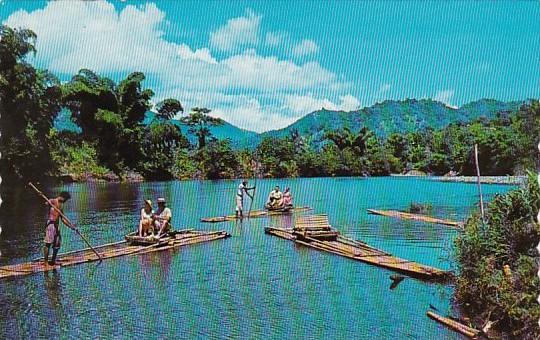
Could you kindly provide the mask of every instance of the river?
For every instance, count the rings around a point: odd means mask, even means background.
[[[68,189],[73,198],[65,206],[66,214],[95,245],[118,241],[135,228],[144,198],[166,197],[173,212],[173,224],[177,229],[190,227],[203,230],[227,230],[231,238],[169,251],[106,260],[99,265],[92,263],[0,281],[0,338],[197,338],[323,338],[424,339],[431,338],[460,339],[458,335],[429,319],[425,314],[431,304],[443,315],[454,313],[451,301],[452,287],[407,278],[394,290],[389,289],[391,272],[344,258],[295,245],[291,242],[264,234],[264,226],[291,225],[291,216],[246,220],[242,223],[201,224],[198,218],[233,213],[234,195],[238,181],[183,181],[128,183],[83,183],[44,187],[44,191],[49,194]],[[452,250],[457,231],[448,227],[394,219],[366,214],[366,208],[405,210],[412,201],[432,204],[434,216],[458,220],[466,218],[477,202],[477,188],[474,184],[436,182],[419,178],[314,178],[259,180],[254,208],[260,209],[273,185],[290,186],[296,205],[309,205],[318,213],[327,213],[332,225],[345,235],[360,240],[401,257],[443,269],[453,269]],[[3,184],[3,203],[0,209],[0,265],[24,262],[41,256],[46,207],[33,192],[25,188],[12,188]],[[64,227],[62,252],[86,247],[76,234]],[[483,190],[486,199],[509,190],[512,186],[484,185]]]

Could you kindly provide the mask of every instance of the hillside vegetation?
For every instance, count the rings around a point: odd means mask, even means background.
[[[494,322],[494,328],[515,339],[540,339],[538,323],[540,316],[540,306],[537,301],[540,280],[537,275],[539,256],[536,247],[540,241],[540,226],[536,222],[536,216],[540,208],[540,187],[535,174],[531,173],[527,185],[503,195],[498,195],[489,203],[484,222],[478,212],[469,218],[465,226],[464,233],[459,236],[456,242],[457,259],[459,276],[456,282],[455,300],[467,314],[474,316],[473,320],[480,329],[489,321]]]
[[[136,71],[117,82],[84,68],[63,84],[50,72],[34,68],[25,58],[35,51],[34,42],[37,36],[31,31],[0,26],[0,97],[2,104],[0,146],[2,150],[0,172],[5,179],[22,180],[55,177],[79,179],[100,178],[111,180],[129,177],[159,180],[173,179],[211,179],[262,176],[267,177],[322,176],[379,176],[415,170],[440,175],[453,171],[463,174],[473,174],[471,151],[475,143],[479,145],[481,171],[483,175],[522,174],[540,161],[532,151],[540,132],[540,107],[537,100],[507,103],[491,100],[481,100],[456,109],[428,99],[422,100],[386,101],[358,111],[348,112],[319,111],[309,114],[287,128],[258,135],[235,127],[220,119],[212,117],[211,108],[196,107],[186,110],[178,99],[168,98],[152,106],[153,90],[144,86],[145,74]]]

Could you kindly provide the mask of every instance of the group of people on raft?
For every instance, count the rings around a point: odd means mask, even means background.
[[[293,204],[291,192],[289,187],[286,187],[284,192],[281,192],[279,186],[276,186],[269,194],[267,200],[265,204],[265,208],[269,210],[279,210],[288,209],[292,208]],[[235,199],[236,203],[236,218],[243,218],[243,212],[244,200],[245,196],[250,197],[253,201],[253,194],[249,192],[255,190],[255,186],[251,187],[248,187],[248,180],[243,180],[238,187],[237,190]]]
[[[138,236],[142,237],[151,236],[161,237],[161,235],[164,235],[171,231],[171,225],[172,213],[170,208],[166,207],[166,200],[162,197],[157,199],[158,208],[154,211],[151,200],[148,199],[144,200],[144,208],[141,209],[140,218],[138,229]]]
[[[68,192],[62,191],[56,198],[49,200],[49,211],[45,229],[44,246],[44,261],[46,265],[55,265],[56,259],[61,243],[61,237],[59,225],[61,219],[65,225],[70,225],[61,215],[63,203],[67,202],[71,197]],[[171,231],[171,224],[172,214],[171,209],[167,207],[165,198],[161,197],[157,199],[158,208],[155,211],[152,206],[152,201],[148,199],[144,200],[144,206],[140,212],[140,218],[138,228],[138,236],[142,237],[151,236],[160,237]],[[265,204],[265,208],[269,210],[279,210],[292,208],[293,204],[290,188],[285,188],[284,192],[280,192],[280,187],[276,186],[270,193]],[[253,200],[253,194],[249,191],[254,191],[256,186],[248,187],[248,181],[244,180],[238,187],[236,194],[236,217],[243,218],[243,212],[244,200],[245,194]],[[51,261],[49,261],[49,254],[51,246],[53,250]]]

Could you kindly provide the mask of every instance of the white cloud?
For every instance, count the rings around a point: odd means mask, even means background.
[[[281,45],[288,37],[286,33],[284,32],[268,32],[267,31],[265,40],[267,45],[274,47]]]
[[[215,31],[210,33],[210,46],[218,50],[229,52],[237,51],[241,47],[256,45],[259,41],[261,17],[248,9],[245,16],[229,19],[226,24]]]
[[[23,10],[17,11],[7,18],[4,23],[10,26],[31,28],[38,35],[36,46],[38,60],[54,72],[73,73],[84,67],[100,72],[115,71],[120,72],[137,70],[144,66],[145,68],[160,67],[166,60],[167,55],[176,54],[177,46],[162,39],[161,25],[165,15],[152,3],[137,7],[129,5],[118,14],[113,5],[107,2],[70,2],[56,1],[47,3],[45,8],[36,10],[30,13]]]
[[[36,46],[38,52],[33,62],[58,74],[72,75],[82,68],[88,68],[100,74],[118,79],[133,71],[142,71],[148,76],[144,85],[156,90],[155,103],[170,96],[179,99],[186,109],[195,106],[206,106],[214,110],[214,114],[240,127],[259,131],[273,129],[285,126],[304,115],[325,105],[330,109],[352,110],[360,103],[352,95],[342,95],[351,90],[351,84],[314,61],[302,64],[272,56],[262,56],[252,49],[220,60],[206,47],[196,49],[181,42],[166,41],[161,28],[166,27],[165,15],[153,2],[139,6],[129,5],[118,12],[111,3],[103,2],[78,2],[56,1],[47,3],[44,8],[29,12],[22,10],[13,13],[3,23],[16,27],[28,27],[38,35]],[[290,102],[290,98],[321,90],[325,90],[325,97],[334,99],[304,99],[309,103]],[[245,18],[257,21],[257,30],[260,18],[249,12]]]
[[[333,73],[323,68],[316,62],[309,62],[302,65],[298,65],[293,62],[285,60],[280,60],[274,56],[265,57],[257,54],[253,51],[242,54],[233,56],[227,59],[223,60],[223,64],[227,66],[234,84],[238,87],[272,90],[284,90],[299,91],[307,89],[337,82],[337,76]]]
[[[439,101],[445,104],[450,107],[454,108],[458,108],[450,103],[450,101],[454,94],[454,90],[448,89],[446,90],[438,91],[434,97],[433,99],[437,101]]]
[[[319,47],[318,46],[313,40],[305,39],[299,43],[295,46],[293,47],[292,51],[295,56],[303,56],[315,53],[319,51]]]
[[[211,55],[209,49],[205,48],[198,49],[194,51],[186,44],[181,44],[178,48],[178,54],[182,59],[189,60],[199,60],[208,63],[213,64],[217,64],[217,61]]]
[[[338,103],[334,102],[327,98],[316,98],[311,94],[306,95],[288,95],[285,99],[284,105],[288,109],[299,114],[323,109],[339,111],[339,110],[346,111],[350,111],[358,109],[361,104],[357,98],[349,94],[339,97],[340,102]]]
[[[223,107],[215,110],[214,115],[224,119],[239,127],[258,132],[263,132],[272,129],[276,129],[283,128],[291,124],[300,117],[295,116],[291,116],[275,110],[273,107],[264,107],[257,98],[242,97],[240,102],[236,105],[232,107]]]

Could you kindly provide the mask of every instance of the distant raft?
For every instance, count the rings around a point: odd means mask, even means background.
[[[326,215],[299,216],[293,229],[289,229],[269,227],[265,228],[265,233],[286,239],[305,246],[324,251],[387,269],[420,279],[428,281],[434,281],[443,282],[448,280],[452,277],[452,273],[404,259],[399,258],[383,251],[370,246],[363,242],[353,240],[343,236],[336,230],[331,227],[329,223]]]
[[[282,209],[272,210],[260,210],[252,211],[249,215],[247,214],[244,215],[244,218],[259,218],[263,217],[288,214],[307,211],[311,210],[312,208],[308,206],[304,206],[302,207],[295,207]],[[201,222],[212,223],[222,222],[229,221],[234,221],[238,219],[235,215],[228,215],[226,216],[213,217],[203,218],[200,219]]]
[[[444,225],[451,226],[459,229],[463,228],[463,223],[461,222],[454,221],[436,218],[424,215],[419,214],[415,214],[391,210],[381,210],[367,209],[368,213],[378,215],[402,219],[412,220]]]
[[[148,240],[145,242],[134,242],[122,241],[105,245],[94,247],[103,259],[108,259],[123,256],[143,254],[181,247],[189,245],[217,240],[226,238],[230,236],[227,232],[223,231],[209,232],[195,231],[191,229],[186,229],[173,232],[169,235],[160,239]],[[58,255],[57,262],[54,266],[49,265],[45,266],[42,259],[38,259],[31,262],[0,267],[0,279],[28,275],[35,273],[48,271],[79,264],[99,261],[99,257],[89,248],[74,251]]]

